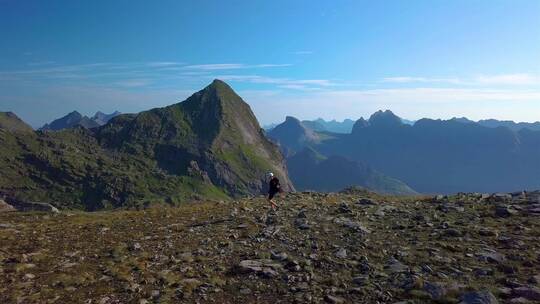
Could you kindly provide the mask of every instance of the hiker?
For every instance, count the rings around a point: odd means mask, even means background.
[[[274,174],[270,172],[268,175],[270,179],[269,184],[268,200],[270,203],[273,210],[275,210],[277,207],[276,203],[272,200],[277,193],[281,192],[281,188],[280,183],[278,178],[274,176]]]

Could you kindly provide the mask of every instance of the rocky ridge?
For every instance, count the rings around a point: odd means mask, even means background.
[[[0,213],[0,303],[38,303],[59,301],[73,303],[155,303],[168,302],[197,303],[532,303],[540,301],[540,192],[504,194],[460,194],[449,196],[402,198],[382,196],[355,189],[339,193],[291,193],[279,199],[280,208],[275,212],[269,211],[264,197],[254,197],[227,203],[214,202],[189,204],[175,208],[155,207],[139,211],[122,211],[91,213]]]

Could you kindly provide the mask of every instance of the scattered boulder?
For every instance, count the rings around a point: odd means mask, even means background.
[[[409,271],[409,267],[405,265],[396,259],[392,257],[388,260],[388,261],[384,268],[388,270],[392,273],[396,273],[407,272]]]
[[[363,225],[348,218],[342,217],[334,219],[334,223],[348,228],[365,234],[369,234],[371,231],[365,227]]]
[[[11,205],[7,203],[2,199],[0,199],[0,212],[9,212],[16,211],[16,209]]]
[[[524,286],[523,287],[519,287],[512,290],[512,294],[516,296],[516,297],[520,297],[533,301],[540,301],[540,290],[539,288]]]
[[[450,237],[460,237],[462,236],[462,232],[454,228],[450,228],[445,230],[444,235]]]
[[[338,212],[341,213],[352,213],[352,211],[348,205],[348,204],[344,202],[342,203],[341,203],[338,209]]]
[[[496,216],[499,217],[508,217],[514,215],[518,213],[518,211],[513,208],[509,206],[503,205],[498,205],[500,206],[496,206],[495,213]]]
[[[540,273],[539,275],[535,275],[531,277],[528,281],[532,284],[540,285]]]
[[[306,230],[311,228],[310,227],[308,220],[305,218],[296,218],[294,223],[297,228],[302,230]]]
[[[377,205],[378,203],[378,202],[372,199],[368,198],[362,198],[357,201],[357,204],[362,205]]]
[[[489,291],[475,291],[473,292],[468,292],[461,296],[459,304],[497,304],[499,303],[495,296]]]
[[[46,212],[59,213],[59,210],[51,204],[47,203],[39,202],[34,202],[23,200],[10,196],[4,196],[2,199],[0,196],[0,211],[13,211],[12,208],[13,208],[17,211],[21,211],[25,212],[30,211],[41,211]]]
[[[478,259],[481,261],[492,263],[499,264],[503,263],[505,260],[505,256],[502,254],[495,252],[483,252],[479,254],[478,255]]]
[[[267,277],[274,277],[278,275],[278,271],[282,269],[282,265],[271,260],[263,259],[258,260],[244,260],[239,263],[237,267],[237,272],[242,273],[255,273]]]
[[[271,258],[274,260],[280,261],[284,261],[288,259],[288,257],[287,253],[283,252],[280,253],[276,253],[272,251],[271,254]]]
[[[345,303],[345,299],[343,299],[343,298],[331,295],[326,295],[325,298],[324,298],[327,303],[338,304]]]
[[[445,288],[439,283],[424,282],[424,291],[425,291],[430,295],[431,299],[435,300],[439,300],[445,296],[447,292]]]
[[[347,257],[347,253],[346,249],[342,248],[341,248],[337,250],[334,255],[339,258],[342,259],[348,258]]]

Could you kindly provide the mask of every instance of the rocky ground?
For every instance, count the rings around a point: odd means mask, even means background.
[[[0,213],[0,303],[321,303],[540,303],[540,193],[504,195],[467,194],[432,198],[395,198],[378,196],[357,190],[334,194],[303,193],[289,194],[279,199],[281,207],[277,212],[270,212],[263,197],[232,202],[188,204],[178,208],[156,207],[139,211],[32,213],[10,212]]]

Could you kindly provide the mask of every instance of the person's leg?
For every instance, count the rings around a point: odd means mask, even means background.
[[[270,192],[268,198],[269,201],[271,205],[271,207],[274,211],[277,207],[277,206],[273,200],[273,198],[275,194],[276,193]]]

